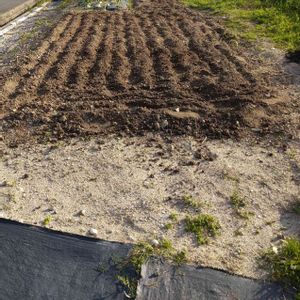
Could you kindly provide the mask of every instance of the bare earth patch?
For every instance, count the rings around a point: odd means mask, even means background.
[[[2,208],[2,216],[32,224],[43,225],[45,219],[49,220],[48,228],[86,235],[91,227],[98,229],[98,238],[126,242],[136,242],[142,240],[163,237],[169,238],[177,249],[187,249],[189,258],[194,262],[227,270],[252,277],[259,277],[263,274],[257,268],[256,260],[262,251],[278,243],[287,235],[298,233],[299,216],[289,211],[290,204],[299,199],[299,149],[293,148],[281,153],[276,150],[230,141],[198,141],[191,138],[180,138],[168,143],[157,138],[123,138],[110,137],[103,139],[94,139],[89,142],[74,140],[69,144],[59,144],[55,146],[39,145],[29,149],[5,150],[1,163],[0,179],[4,186],[0,188],[1,195],[7,195],[5,204]],[[198,245],[194,236],[185,232],[183,219],[188,215],[195,216],[199,213],[211,214],[221,222],[221,235],[211,239],[208,245]],[[246,210],[250,213],[248,219],[242,218],[234,211],[230,198],[236,190],[246,202]],[[200,208],[189,206],[184,203],[183,197],[191,195]],[[171,214],[178,214],[177,221],[173,221],[172,228],[166,229]],[[84,209],[84,215],[77,214]]]

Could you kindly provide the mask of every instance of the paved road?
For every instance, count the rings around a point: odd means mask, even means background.
[[[8,22],[12,20],[16,17],[24,12],[31,7],[35,5],[38,1],[39,0],[0,0],[0,26],[1,26]]]
[[[23,3],[27,2],[27,0],[0,0],[0,14],[7,12]]]

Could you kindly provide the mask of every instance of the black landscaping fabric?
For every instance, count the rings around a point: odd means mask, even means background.
[[[292,295],[284,292],[280,286],[274,283],[263,282],[229,274],[223,271],[207,268],[198,268],[186,265],[182,266],[177,266],[171,265],[159,259],[151,259],[142,269],[142,278],[139,283],[137,300],[147,299],[148,300],[201,300],[215,300],[219,299],[226,300],[266,300],[293,299]]]
[[[98,299],[113,300],[125,299],[123,290],[116,278],[117,272],[116,263],[127,256],[132,246],[119,243],[102,241],[74,235],[65,234],[8,221],[0,220],[0,299],[6,300],[23,299],[41,300],[50,299],[63,300],[67,299],[78,300]]]
[[[0,299],[9,300],[20,299],[25,300],[30,299],[73,300],[128,299],[117,279],[118,270],[117,266],[130,252],[132,245],[110,242],[57,232],[33,226],[26,225],[11,221],[0,219]],[[292,299],[288,295],[284,295],[281,287],[275,284],[265,283],[231,275],[221,271],[205,268],[197,268],[190,266],[173,266],[159,259],[152,259],[142,267],[142,277],[139,283],[137,300],[159,300],[228,299],[232,300],[237,299]]]

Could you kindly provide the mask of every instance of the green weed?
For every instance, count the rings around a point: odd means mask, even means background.
[[[297,151],[294,149],[289,149],[287,152],[287,154],[289,158],[289,159],[293,160],[296,159],[297,155]]]
[[[194,233],[196,236],[197,240],[200,245],[203,244],[207,244],[208,242],[209,237],[213,237],[217,236],[220,232],[221,227],[219,221],[214,217],[210,215],[202,214],[201,214],[196,217],[192,218],[194,217],[187,216],[185,220],[185,230],[188,232]]]
[[[249,219],[252,215],[253,217],[254,213],[246,210],[245,209],[247,203],[245,197],[241,196],[238,190],[236,189],[235,189],[230,197],[231,203],[232,206],[238,216],[244,219]]]
[[[275,252],[271,248],[266,254],[262,255],[265,262],[265,268],[267,268],[273,278],[278,281],[285,283],[287,285],[296,289],[299,294],[300,290],[300,241],[294,238],[290,238],[283,242],[282,246]]]
[[[167,229],[168,230],[173,228],[175,224],[178,220],[178,214],[174,213],[171,213],[169,216],[169,218],[171,222],[170,222],[166,224],[165,225],[165,229]]]
[[[131,299],[135,299],[136,297],[137,287],[137,283],[138,283],[136,279],[125,275],[117,275],[117,278],[122,285],[126,288],[126,293],[128,298],[129,297]]]
[[[52,220],[51,216],[47,216],[43,221],[43,225],[46,226],[50,224]]]
[[[168,223],[166,224],[165,224],[164,228],[167,230],[169,230],[173,228],[174,226],[174,224],[172,223]]]
[[[172,213],[169,215],[169,219],[174,222],[177,222],[178,220],[178,214],[174,213]]]
[[[187,262],[187,255],[186,251],[176,251],[173,247],[171,242],[167,239],[163,239],[159,241],[158,246],[154,246],[148,242],[141,242],[134,246],[128,258],[124,260],[121,265],[119,274],[117,277],[120,282],[125,288],[127,293],[130,298],[135,298],[138,280],[140,276],[141,270],[142,265],[146,263],[151,257],[162,257],[178,265],[182,264]],[[127,270],[131,270],[135,275],[129,277],[126,273]]]
[[[184,195],[182,198],[182,200],[185,205],[185,206],[190,207],[195,209],[199,209],[203,207],[204,205],[205,207],[205,203],[203,203],[197,200],[190,195]]]

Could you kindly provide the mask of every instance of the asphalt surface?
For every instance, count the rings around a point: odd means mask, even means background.
[[[27,2],[27,0],[0,0],[0,14],[7,12],[16,7],[19,6],[19,5]]]
[[[0,0],[0,26],[2,26],[11,21],[15,18],[23,13],[35,5],[38,1],[39,0]]]

